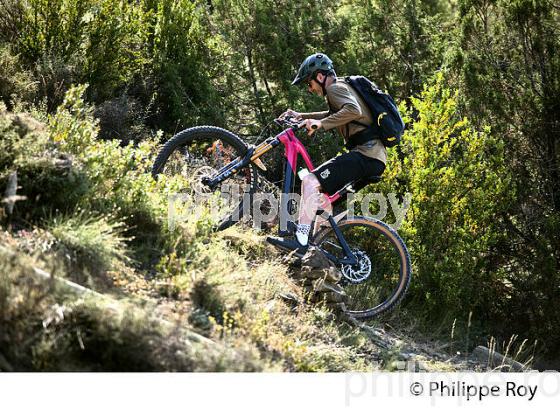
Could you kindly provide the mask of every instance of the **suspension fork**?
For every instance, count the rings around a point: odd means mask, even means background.
[[[238,157],[220,169],[215,177],[211,178],[206,177],[202,179],[202,183],[213,189],[219,184],[227,179],[231,176],[247,166],[252,162],[265,172],[267,170],[259,159],[259,157],[279,144],[276,138],[267,139],[267,140],[255,147],[253,146],[249,148],[246,154],[242,158]]]

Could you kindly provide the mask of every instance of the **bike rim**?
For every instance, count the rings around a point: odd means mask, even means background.
[[[211,219],[221,226],[225,221],[229,221],[228,226],[243,218],[243,208],[242,203],[243,199],[253,188],[254,175],[250,166],[230,177],[212,190],[202,182],[205,177],[211,178],[216,176],[219,170],[236,158],[241,156],[246,152],[223,140],[210,135],[209,137],[199,136],[186,144],[178,146],[172,151],[159,173],[167,175],[178,175],[182,180],[182,187],[179,193],[182,200],[194,204],[210,213]]]
[[[347,313],[358,318],[365,318],[372,317],[393,307],[403,295],[406,290],[410,279],[408,254],[401,240],[386,225],[365,220],[359,222],[342,222],[339,227],[348,244],[358,258],[359,266],[348,270],[348,266],[338,266],[343,274],[343,278],[340,283],[343,287],[347,296],[346,301]],[[336,238],[334,231],[329,230],[318,239],[317,244],[325,251],[339,258],[343,257],[343,252]]]

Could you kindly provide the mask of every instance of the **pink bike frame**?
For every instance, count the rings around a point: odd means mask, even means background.
[[[293,129],[289,128],[279,134],[278,139],[285,147],[285,155],[287,159],[285,174],[284,194],[288,194],[291,186],[292,180],[297,171],[297,160],[298,154],[302,156],[306,166],[311,172],[315,168],[309,155],[306,149],[296,136]],[[330,203],[334,202],[340,198],[340,193],[338,192],[330,196],[324,193]]]

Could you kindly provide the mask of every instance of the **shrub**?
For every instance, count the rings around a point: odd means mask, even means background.
[[[160,189],[149,173],[156,148],[156,142],[152,140],[146,141],[137,146],[130,144],[122,147],[117,140],[103,141],[97,139],[98,123],[93,116],[93,108],[87,105],[82,98],[87,86],[79,86],[69,90],[62,105],[57,109],[57,113],[49,120],[49,131],[51,139],[59,144],[59,149],[74,155],[87,177],[90,187],[81,200],[82,208],[92,210],[106,214],[115,211],[119,218],[127,218],[128,223],[135,227],[136,233],[159,231],[165,213],[165,204],[163,196],[158,195]]]
[[[84,211],[80,211],[69,216],[65,215],[57,216],[46,222],[47,228],[57,241],[60,248],[81,271],[85,270],[94,273],[102,272],[115,267],[116,262],[128,262],[127,240],[123,236],[127,226],[109,215],[95,215]]]
[[[93,118],[93,108],[86,104],[82,97],[87,86],[78,86],[69,90],[63,103],[49,121],[49,137],[58,144],[59,150],[72,154],[88,181],[88,188],[79,201],[80,208],[104,215],[113,215],[120,220],[125,220],[128,227],[128,235],[134,237],[130,244],[137,258],[146,263],[152,263],[154,257],[159,257],[165,251],[173,251],[178,245],[180,256],[184,257],[192,241],[205,236],[210,233],[212,227],[208,212],[195,221],[191,219],[186,230],[169,231],[168,226],[168,196],[181,191],[183,180],[182,176],[167,177],[163,176],[156,181],[151,177],[151,169],[158,147],[157,139],[148,139],[136,145],[130,143],[122,147],[118,140],[98,140],[98,121]]]
[[[0,98],[7,106],[10,109],[19,104],[32,101],[36,98],[38,87],[31,72],[25,69],[20,62],[18,56],[13,54],[10,46],[6,45],[0,45]]]
[[[489,127],[479,130],[474,129],[467,118],[461,118],[457,105],[457,93],[444,86],[443,74],[439,73],[433,85],[425,87],[420,97],[412,99],[412,108],[418,119],[410,125],[403,138],[404,162],[398,163],[396,152],[392,151],[385,187],[398,186],[396,179],[397,175],[407,182],[406,189],[412,193],[412,203],[401,231],[412,255],[415,274],[412,286],[415,297],[436,317],[443,313],[461,315],[472,310],[476,317],[487,317],[488,313],[500,310],[501,300],[507,296],[507,286],[503,272],[499,268],[499,246],[506,238],[500,227],[499,215],[507,206],[514,194],[510,184],[511,178],[504,161],[504,141],[492,133]]]
[[[17,195],[27,198],[18,202],[14,211],[20,218],[24,218],[29,222],[36,221],[57,209],[64,210],[71,208],[76,204],[87,189],[87,182],[81,172],[72,166],[72,160],[59,154],[49,141],[43,125],[27,114],[14,114],[7,111],[0,105],[0,132],[3,136],[0,140],[0,186],[5,187],[9,176],[12,172],[17,171]]]
[[[43,125],[38,122],[27,114],[16,114],[9,112],[4,104],[0,102],[0,133],[2,137],[0,140],[0,175],[8,171],[14,171],[13,167],[18,165],[30,158],[41,158],[47,149],[48,141]]]
[[[216,93],[212,86],[208,72],[210,68],[209,47],[210,34],[203,5],[197,1],[183,0],[159,0],[154,6],[153,48],[151,58],[151,68],[155,84],[154,97],[156,101],[155,112],[159,127],[176,130],[177,126],[182,128],[191,123],[199,122],[205,118],[216,119],[219,108],[215,105]]]
[[[123,93],[121,96],[103,102],[95,108],[95,117],[99,119],[100,132],[99,133],[99,138],[104,139],[119,139],[122,144],[127,144],[132,141],[141,141],[150,132],[144,124],[147,114],[140,101]]]

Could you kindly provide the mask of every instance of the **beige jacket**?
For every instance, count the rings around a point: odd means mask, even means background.
[[[329,111],[314,112],[301,114],[303,119],[320,119],[325,130],[336,128],[346,142],[350,136],[366,128],[360,124],[351,123],[351,121],[357,121],[364,124],[372,124],[372,116],[368,107],[356,91],[345,82],[343,78],[338,77],[331,85],[326,88],[327,99],[330,107],[334,112],[329,115]],[[387,152],[385,147],[380,140],[374,140],[358,146],[353,149],[368,157],[377,159],[385,163],[387,159]]]

